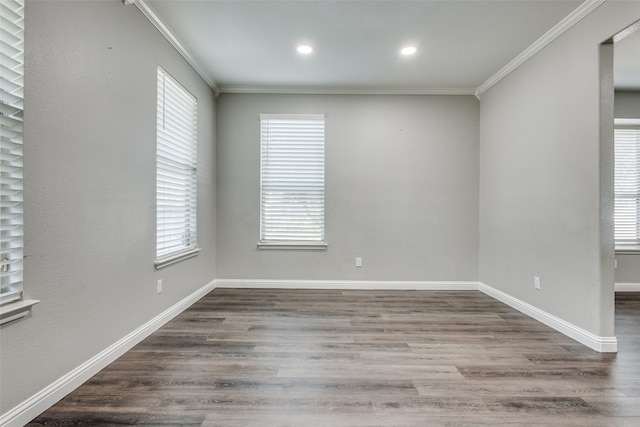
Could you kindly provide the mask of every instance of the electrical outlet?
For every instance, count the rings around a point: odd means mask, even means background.
[[[540,277],[536,276],[534,278],[534,288],[540,290],[541,288],[541,282]]]
[[[163,286],[161,278],[160,280],[157,280],[157,294],[162,293],[162,288]]]
[[[362,267],[362,259],[361,257],[357,257],[356,260],[356,267]]]

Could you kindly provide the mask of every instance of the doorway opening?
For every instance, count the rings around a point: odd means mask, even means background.
[[[601,48],[603,70],[607,67],[606,61],[612,60],[612,83],[613,95],[609,95],[613,103],[613,178],[614,184],[613,211],[615,252],[614,259],[614,274],[615,292],[640,292],[640,54],[640,20],[618,33]],[[608,48],[612,49],[610,60],[606,51]],[[605,70],[602,79],[607,79]]]

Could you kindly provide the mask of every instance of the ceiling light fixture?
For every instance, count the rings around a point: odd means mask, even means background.
[[[407,56],[415,54],[417,52],[417,48],[412,46],[408,46],[401,49],[401,54]]]
[[[302,54],[307,55],[313,52],[313,48],[311,46],[307,45],[299,45],[297,48],[298,53]]]

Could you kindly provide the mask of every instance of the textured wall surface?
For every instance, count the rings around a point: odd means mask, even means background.
[[[218,277],[228,279],[387,280],[477,280],[478,126],[479,103],[476,98],[468,96],[366,96],[248,95],[222,94],[218,100],[217,154],[218,158],[217,257]],[[259,250],[256,246],[259,238],[259,113],[324,113],[326,129],[326,251]],[[362,257],[363,268],[355,268],[355,257]]]
[[[214,99],[210,89],[136,7],[126,6],[119,0],[82,2],[30,1],[26,4],[25,107],[25,260],[24,283],[26,297],[41,300],[28,318],[1,327],[2,352],[0,400],[3,413],[36,393],[199,288],[214,279],[215,198]],[[156,67],[160,64],[198,97],[199,119],[199,243],[203,250],[197,257],[155,272],[155,175]],[[156,294],[157,279],[164,279],[164,293]]]
[[[640,18],[640,2],[607,2],[601,6],[483,95],[481,104],[480,141],[480,280],[513,296],[599,336],[613,336],[613,163],[612,119],[613,115],[612,59],[601,71],[600,55],[611,57],[611,52],[600,48],[601,43]],[[541,277],[541,290],[534,289],[534,276]],[[601,72],[611,78],[606,85],[601,86]]]
[[[640,92],[634,92],[623,91],[615,93],[615,118],[627,118],[640,119]],[[615,50],[615,43],[614,48]]]
[[[28,318],[0,327],[1,362],[0,413],[6,412],[213,279],[245,279],[481,281],[600,336],[613,335],[613,253],[609,227],[600,216],[612,196],[602,189],[609,185],[611,170],[603,157],[600,79],[599,44],[640,17],[640,2],[628,1],[607,2],[484,94],[481,103],[469,96],[376,96],[222,95],[216,103],[210,89],[136,7],[124,6],[120,0],[76,1],[28,1],[26,13],[25,166],[25,296],[41,300]],[[328,249],[321,252],[259,250],[259,113],[324,113],[326,117],[326,230]],[[199,99],[199,256],[155,272],[155,169],[156,67],[160,64]],[[633,256],[619,256],[618,281],[635,281],[637,262]],[[533,290],[533,275],[542,277],[542,290]],[[163,279],[164,293],[156,294],[156,280]],[[615,107],[633,101],[626,94]],[[363,268],[355,268],[355,257],[363,258]]]

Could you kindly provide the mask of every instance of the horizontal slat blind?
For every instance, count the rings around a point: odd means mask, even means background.
[[[157,258],[161,259],[177,255],[195,248],[197,243],[197,175],[196,171],[197,149],[197,100],[163,69],[158,66],[157,79],[157,239]]]
[[[0,5],[0,173],[0,303],[18,299],[22,290],[23,270],[23,66],[24,32],[24,0],[1,0]]]
[[[324,174],[325,155],[324,146],[324,117],[320,115],[275,115],[261,114],[261,242],[323,243],[325,239]]]
[[[640,245],[640,128],[616,128],[615,133],[615,239],[617,244],[623,244]]]

